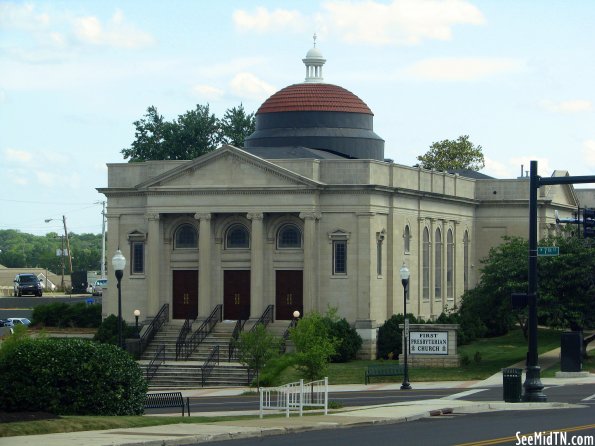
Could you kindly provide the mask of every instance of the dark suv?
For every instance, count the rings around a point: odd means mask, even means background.
[[[15,276],[14,283],[14,296],[21,296],[25,294],[30,294],[41,297],[42,295],[42,286],[39,280],[35,274],[23,273]]]

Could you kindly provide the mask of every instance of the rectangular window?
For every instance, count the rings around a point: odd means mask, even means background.
[[[346,268],[346,256],[347,242],[344,240],[334,240],[333,243],[333,273],[334,275],[347,273]]]
[[[377,275],[380,276],[382,275],[382,246],[383,240],[377,240]]]
[[[144,242],[132,242],[131,247],[132,254],[131,269],[131,274],[144,274]]]

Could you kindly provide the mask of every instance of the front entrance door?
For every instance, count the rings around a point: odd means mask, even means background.
[[[297,310],[303,316],[303,271],[299,270],[276,270],[276,297],[275,304],[277,320],[291,320],[293,317],[293,312]]]
[[[224,319],[231,320],[247,320],[250,316],[250,270],[224,270]]]
[[[172,319],[195,319],[198,314],[198,270],[173,270]]]

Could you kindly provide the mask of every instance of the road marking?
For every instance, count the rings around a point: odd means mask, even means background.
[[[515,434],[515,436],[504,437],[493,439],[483,440],[474,442],[462,443],[454,446],[485,446],[501,444],[508,443],[512,441],[516,441],[518,438]],[[595,429],[595,424],[577,426],[566,428],[562,428],[554,430],[546,431],[541,431],[546,435],[552,432],[574,432],[582,430]],[[522,434],[517,435],[520,437],[529,437],[534,436],[535,432],[530,433]]]
[[[441,399],[450,400],[455,400],[470,395],[480,392],[488,390],[489,389],[473,389],[469,390],[444,397]]]
[[[588,397],[583,399],[582,401],[587,401],[595,399],[595,394],[592,395]]]

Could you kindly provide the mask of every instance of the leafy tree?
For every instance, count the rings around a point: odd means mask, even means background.
[[[220,122],[222,137],[222,142],[233,145],[237,147],[243,147],[245,138],[255,131],[255,117],[254,113],[246,114],[242,104],[238,106],[227,110]]]
[[[347,362],[356,358],[357,353],[361,347],[362,343],[362,338],[353,327],[349,324],[345,318],[339,319],[337,308],[329,308],[326,314],[323,318],[328,327],[330,337],[336,339],[336,352],[331,358],[331,362],[337,363],[342,362]]]
[[[143,118],[133,123],[136,129],[135,138],[130,147],[122,149],[123,156],[131,162],[137,162],[149,160],[187,160],[196,158],[217,148],[220,143],[228,143],[242,147],[245,137],[254,132],[254,114],[246,114],[243,105],[226,110],[223,119],[218,119],[210,110],[209,105],[203,105],[197,104],[195,109],[187,111],[176,119],[168,122],[160,115],[155,106],[149,106]]]
[[[314,311],[302,318],[298,323],[290,332],[290,338],[293,342],[296,348],[295,359],[296,366],[303,374],[306,379],[312,380],[321,379],[324,375],[327,369],[330,359],[336,352],[337,340],[331,336],[329,328],[322,315]]]
[[[280,339],[267,331],[264,325],[259,324],[251,331],[241,333],[237,342],[238,356],[239,362],[256,371],[256,375],[257,387],[260,388],[260,370],[272,359],[279,355],[280,351]]]
[[[592,304],[595,300],[595,250],[588,240],[572,237],[557,236],[540,240],[540,246],[559,246],[560,256],[538,258],[538,316],[541,323],[552,327],[582,330],[595,328],[595,308]],[[487,258],[482,261],[482,274],[480,282],[477,287],[464,295],[462,300],[461,311],[467,313],[474,312],[486,327],[488,337],[503,334],[516,323],[520,323],[526,334],[526,310],[512,311],[510,298],[511,292],[525,292],[528,288],[528,241],[517,237],[505,237],[502,244],[491,249]],[[592,338],[585,338],[584,342],[588,342]]]
[[[468,169],[478,171],[484,167],[485,163],[481,145],[475,146],[469,139],[469,135],[464,135],[454,140],[444,140],[439,142],[435,142],[430,146],[430,150],[423,155],[416,158],[421,162],[421,167],[428,169],[434,169],[444,171],[459,169]]]
[[[405,317],[401,314],[396,315],[392,315],[383,325],[379,327],[377,342],[378,358],[386,359],[391,358],[397,359],[402,352],[402,329],[398,326],[404,324]],[[418,320],[413,314],[409,313],[406,315],[409,319],[410,323],[422,323],[422,320]]]

